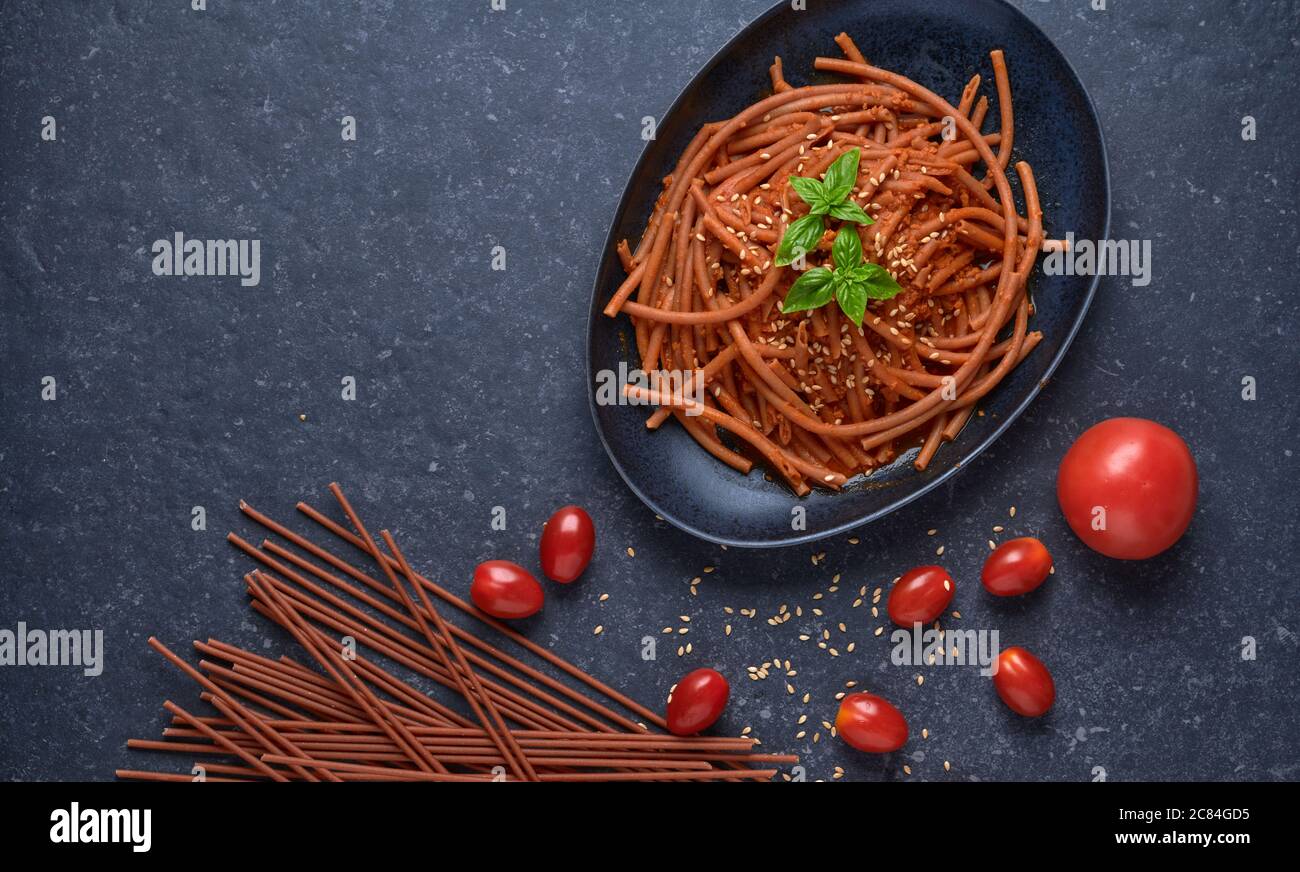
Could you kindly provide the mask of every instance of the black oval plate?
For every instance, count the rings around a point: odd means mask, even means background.
[[[1110,192],[1103,138],[1094,106],[1067,60],[1031,21],[1003,0],[852,0],[834,3],[813,1],[803,12],[782,1],[730,40],[684,89],[662,121],[634,171],[618,207],[597,274],[589,319],[588,369],[592,411],[598,433],[615,467],[628,485],[657,514],[687,532],[712,542],[743,547],[771,547],[813,541],[873,521],[926,493],[962,468],[997,438],[1026,407],[1057,366],[1084,319],[1098,280],[1094,277],[1033,275],[1031,289],[1037,310],[1030,327],[1042,331],[1045,339],[980,405],[986,414],[973,417],[954,442],[943,446],[925,472],[916,472],[908,456],[837,493],[819,490],[800,500],[780,482],[766,480],[761,466],[744,476],[714,459],[672,421],[655,432],[645,429],[646,407],[597,405],[594,390],[596,374],[632,360],[633,332],[627,318],[608,319],[600,311],[625,276],[614,248],[619,239],[638,240],[666,175],[701,124],[730,117],[771,90],[767,71],[775,54],[782,57],[787,80],[796,85],[812,80],[816,55],[840,56],[832,38],[846,30],[873,64],[901,73],[954,102],[973,73],[983,75],[982,93],[991,96],[990,127],[998,117],[989,52],[1000,47],[1006,52],[1015,104],[1015,156],[1032,164],[1043,201],[1048,235],[1057,238],[1072,230],[1079,239],[1104,240],[1109,232]],[[792,531],[792,506],[805,506],[807,530]]]

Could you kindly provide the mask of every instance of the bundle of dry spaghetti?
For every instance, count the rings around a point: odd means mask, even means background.
[[[244,576],[254,609],[288,631],[306,654],[305,663],[288,657],[274,659],[215,640],[193,643],[202,659],[196,667],[152,637],[149,644],[198,684],[210,711],[194,713],[167,700],[163,706],[173,717],[162,741],[131,739],[129,748],[182,754],[196,761],[188,773],[119,769],[118,778],[158,781],[637,781],[768,780],[778,772],[772,765],[798,762],[794,756],[755,753],[753,738],[671,736],[651,731],[666,728],[663,718],[416,572],[387,530],[375,541],[337,485],[330,485],[351,529],[300,502],[299,511],[343,545],[360,552],[369,571],[242,503],[243,513],[274,535],[257,546],[231,533],[229,540],[264,567]],[[444,616],[445,606],[482,624],[519,652],[519,657]],[[419,689],[411,680],[423,680],[451,691],[464,702],[458,709]]]
[[[627,396],[658,406],[646,425],[656,429],[671,415],[713,456],[747,474],[758,457],[802,496],[814,485],[836,488],[920,445],[914,465],[924,470],[942,441],[952,440],[984,397],[1032,350],[1042,336],[1027,329],[1032,309],[1025,286],[1043,242],[1042,215],[1031,168],[1016,163],[1025,204],[1022,217],[1007,176],[1014,136],[1010,81],[1001,51],[992,52],[1000,124],[997,132],[981,132],[990,105],[974,75],[955,106],[901,75],[869,65],[847,35],[835,38],[847,58],[817,58],[816,69],[846,76],[844,83],[794,87],[785,81],[779,57],[771,68],[773,93],[730,119],[704,125],[682,154],[635,249],[622,240],[618,250],[628,275],[603,311],[631,316],[640,365],[645,372],[703,372],[706,388],[703,399],[657,386],[626,386]],[[865,262],[885,268],[902,292],[869,302],[860,328],[833,304],[798,312],[782,311],[799,267],[831,266],[836,227],[858,233]],[[777,252],[788,227],[810,212],[790,178],[821,180],[833,163],[857,149],[858,171],[846,200],[864,211],[873,223],[829,222],[800,265],[778,266]]]

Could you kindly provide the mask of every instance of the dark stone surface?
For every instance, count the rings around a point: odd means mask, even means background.
[[[1020,2],[1078,68],[1101,112],[1113,170],[1115,235],[1154,240],[1155,274],[1149,288],[1104,279],[1090,318],[1054,381],[1002,441],[944,488],[846,540],[776,552],[721,551],[657,522],[619,481],[600,450],[587,411],[582,354],[589,283],[616,199],[641,147],[639,118],[659,113],[711,52],[767,3],[581,4],[512,0],[497,14],[486,3],[210,3],[205,13],[182,4],[4,4],[0,9],[0,292],[0,550],[0,625],[104,629],[107,665],[99,679],[73,669],[0,667],[0,778],[94,779],[159,762],[124,748],[128,736],[157,736],[165,697],[198,708],[196,691],[145,646],[151,633],[178,647],[210,635],[281,654],[286,640],[247,608],[239,577],[249,564],[221,540],[226,530],[256,534],[236,509],[240,496],[283,518],[301,495],[325,506],[324,484],[337,478],[372,525],[391,527],[425,571],[463,590],[476,561],[495,556],[532,564],[540,525],[554,507],[576,500],[598,520],[598,558],[580,584],[557,591],[529,634],[655,707],[682,671],[713,664],[734,678],[725,731],[751,724],[769,749],[802,753],[809,778],[904,779],[1017,779],[1170,779],[1297,779],[1300,604],[1290,569],[1296,554],[1296,179],[1292,160],[1297,10],[1293,3],[1140,3]],[[1201,507],[1188,535],[1174,550],[1143,564],[1116,564],[1087,551],[1065,527],[1053,500],[1054,467],[1071,440],[1095,420],[1122,414],[1150,416],[1180,431],[1201,464]],[[931,557],[942,542],[964,627],[991,628],[1038,653],[1055,671],[1059,701],[1050,717],[1031,723],[1010,714],[974,670],[895,667],[856,593]],[[797,715],[833,720],[836,694],[850,678],[893,699],[908,715],[915,737],[891,758],[858,756],[836,740],[795,740]],[[149,245],[179,229],[192,238],[261,238],[262,282],[152,276]],[[976,581],[993,525],[1044,538],[1056,558],[1056,576],[1029,602],[991,603]],[[694,654],[642,662],[638,640],[678,621],[690,614]],[[745,681],[744,668],[778,656],[793,661],[795,697],[777,680]],[[825,629],[855,652],[834,658],[796,636]],[[765,622],[783,603],[805,615],[776,628]],[[358,141],[340,141],[341,116],[358,118]],[[58,142],[39,139],[42,116],[56,116]],[[190,530],[192,506],[207,507],[207,532]],[[508,270],[490,271],[490,249],[506,246]],[[1241,117],[1258,119],[1258,141],[1241,141]],[[339,399],[344,375],[357,377],[358,400]],[[58,379],[58,400],[40,400],[44,375]],[[488,526],[496,505],[508,509],[506,532]],[[1242,637],[1258,640],[1258,660],[1241,659]],[[758,609],[757,619],[726,618],[723,607]],[[1258,400],[1241,399],[1243,377],[1257,379]],[[842,588],[810,608],[839,572]],[[687,581],[715,565],[692,598]]]

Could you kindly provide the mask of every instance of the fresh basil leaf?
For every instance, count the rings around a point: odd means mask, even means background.
[[[875,300],[887,300],[891,299],[902,291],[901,287],[883,267],[874,263],[868,262],[862,264],[860,276],[855,276],[858,282],[863,286],[868,297]]]
[[[834,241],[832,249],[832,257],[837,271],[842,271],[846,272],[854,269],[862,263],[862,247],[856,228],[852,227],[846,227],[840,229]]]
[[[816,179],[796,176],[791,176],[789,181],[796,194],[811,208],[813,214],[821,215],[828,212],[833,201],[827,197],[825,188],[822,182]]]
[[[797,259],[800,254],[809,254],[821,239],[824,232],[823,218],[819,215],[810,214],[799,219],[788,227],[779,245],[775,262],[776,266],[785,266]]]
[[[861,283],[849,280],[841,283],[836,290],[836,298],[841,309],[853,322],[856,326],[861,327],[866,308],[867,294],[866,286]]]
[[[830,301],[834,293],[832,271],[824,267],[816,267],[805,272],[793,283],[782,305],[782,312],[787,313],[818,308]]]
[[[826,194],[832,203],[837,203],[845,199],[851,192],[857,181],[860,157],[860,149],[854,148],[843,154],[832,163],[825,173],[824,180]]]
[[[865,225],[873,224],[874,222],[857,203],[847,200],[831,207],[828,214],[834,219]]]

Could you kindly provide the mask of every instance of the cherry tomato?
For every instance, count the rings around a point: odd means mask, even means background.
[[[888,614],[895,624],[908,628],[914,623],[928,623],[938,618],[951,601],[955,591],[955,583],[945,569],[934,564],[915,568],[904,574],[891,590],[887,603]]]
[[[1007,541],[998,546],[985,562],[981,576],[982,583],[989,592],[997,596],[1011,596],[1027,593],[1036,589],[1047,579],[1052,567],[1052,559],[1046,547],[1036,538],[1025,537]]]
[[[472,600],[477,607],[494,617],[508,619],[528,617],[541,609],[544,601],[544,593],[540,584],[526,569],[510,561],[498,560],[489,560],[478,565],[475,569],[470,591]]]
[[[906,742],[909,733],[907,724],[902,714],[892,704],[880,697],[867,693],[856,693],[846,696],[842,701],[835,721],[837,733],[844,741],[858,750],[875,753],[887,753],[897,750]]]
[[[567,583],[574,581],[585,571],[593,555],[595,544],[594,524],[588,513],[578,506],[570,505],[557,510],[546,524],[540,541],[540,561],[543,573],[554,582]]]
[[[1146,559],[1166,550],[1182,536],[1192,520],[1197,502],[1198,476],[1195,462],[1185,442],[1173,431],[1155,422],[1134,418],[1114,418],[1102,422],[1085,431],[1065,454],[1058,471],[1057,490],[1059,504],[1071,529],[1091,548],[1109,557],[1124,559]]]
[[[997,671],[993,677],[994,686],[1002,701],[1015,712],[1026,717],[1037,717],[1044,714],[1052,707],[1055,696],[1054,682],[1049,671],[1040,660],[1023,648],[1013,647],[1001,651],[998,658]]]
[[[669,731],[678,736],[688,736],[705,730],[719,718],[727,703],[729,695],[729,685],[725,677],[713,669],[701,668],[689,673],[681,679],[673,690],[667,710],[667,720]]]

